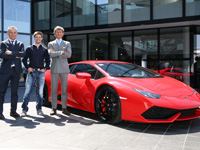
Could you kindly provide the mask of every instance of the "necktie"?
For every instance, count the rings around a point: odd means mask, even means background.
[[[58,41],[58,45],[60,46],[60,42],[61,43],[59,39]]]
[[[11,41],[12,45],[12,50],[14,47],[14,41]]]
[[[11,68],[15,67],[14,59],[11,64]],[[12,51],[14,48],[14,41],[11,41],[12,45]]]

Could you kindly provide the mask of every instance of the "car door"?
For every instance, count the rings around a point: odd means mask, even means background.
[[[93,79],[97,71],[97,69],[91,65],[87,64],[76,64],[72,69],[70,66],[70,71],[68,83],[68,99],[76,105],[75,107],[77,107],[81,109],[85,109],[92,110],[94,107],[93,103],[94,99],[95,90],[95,86],[94,86],[97,81]],[[84,79],[79,79],[76,77],[76,73],[80,73],[81,72],[85,72],[90,74],[91,75],[91,79],[88,80]]]

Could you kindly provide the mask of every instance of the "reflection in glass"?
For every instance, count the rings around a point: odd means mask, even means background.
[[[13,26],[13,25],[17,27],[18,28],[18,32],[29,33],[30,33],[30,2],[25,1],[11,0],[4,0],[4,31],[7,31],[7,29],[9,26]]]
[[[189,51],[190,47],[189,40],[186,39],[189,39],[189,28],[187,27],[183,28],[177,28],[161,29],[160,32],[160,49],[161,59],[178,59],[189,58]]]
[[[48,1],[43,1],[39,2],[35,2],[34,5],[34,30],[44,30],[49,29],[50,25],[49,24],[50,15],[49,11],[50,7],[49,9],[50,2]]]
[[[52,3],[51,7],[51,11],[52,23],[52,27],[51,27],[52,29],[56,26],[58,25],[63,27],[66,28],[71,27],[71,0],[52,0],[51,5]]]
[[[124,0],[124,21],[126,22],[139,21],[146,20],[150,20],[150,1],[148,0]]]
[[[132,58],[132,37],[131,32],[114,32],[116,33],[111,33],[111,47],[110,54],[111,60],[119,60],[124,61],[131,62]]]
[[[0,32],[2,29],[2,10],[1,12],[2,4],[2,0],[0,0]]]
[[[134,55],[135,63],[142,66],[142,67],[146,67],[150,69],[156,70],[157,68],[157,59],[158,59],[157,55],[158,51],[157,46],[158,41],[157,36],[157,30],[143,30],[141,31],[135,31],[134,34]]]
[[[169,68],[180,68],[184,69],[189,72],[190,72],[191,67],[190,66],[190,52],[189,36],[189,27],[184,27],[182,28],[175,28],[161,29],[160,32],[160,56],[161,60],[160,69]],[[188,84],[190,83],[190,77],[189,75],[185,75],[179,79]],[[178,78],[180,77],[175,77]]]
[[[98,9],[97,7],[98,15],[98,23],[99,25],[104,24],[110,24],[117,23],[121,23],[121,1],[117,0],[102,0],[104,1],[100,0],[97,0],[97,5]]]
[[[87,48],[86,35],[77,35],[75,36],[67,36],[67,40],[71,43],[72,51],[72,57],[68,60],[71,62],[79,61],[83,60],[87,60]]]
[[[175,18],[178,17],[182,17],[182,0],[153,0],[153,18],[156,19]]]
[[[104,60],[108,59],[108,34],[106,33],[102,33],[100,34],[93,34],[89,35],[89,55],[90,53],[89,59],[92,60]]]
[[[74,14],[73,12],[74,18],[74,25],[75,27],[84,26],[91,26],[95,24],[95,0],[89,0],[85,1],[79,0],[74,0],[73,3],[73,8]]]
[[[200,15],[200,0],[186,0],[186,16],[193,16]]]
[[[200,41],[199,43],[200,39],[200,27],[197,27],[197,31],[195,35],[194,33],[194,50],[193,54],[194,58],[192,58],[192,72],[194,72],[194,76],[192,81],[192,85],[195,89],[196,88],[200,89]]]

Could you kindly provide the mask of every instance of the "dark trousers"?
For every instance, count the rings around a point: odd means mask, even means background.
[[[11,89],[11,112],[16,112],[17,108],[18,96],[18,86],[20,77],[20,73],[16,73],[15,69],[11,69],[11,67],[7,73],[0,73],[0,114],[4,113],[3,112],[3,109],[4,99],[7,89],[9,81],[10,81]]]

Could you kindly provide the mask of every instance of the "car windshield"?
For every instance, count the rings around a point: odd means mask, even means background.
[[[110,76],[117,77],[121,77],[138,78],[161,78],[162,76],[154,72],[149,70],[133,64],[123,63],[98,63],[95,65],[97,65],[107,72]]]

